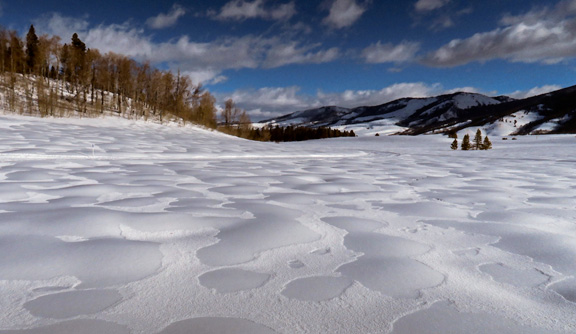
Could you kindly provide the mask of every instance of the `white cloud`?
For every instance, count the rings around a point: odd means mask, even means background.
[[[442,93],[442,87],[439,83],[430,85],[420,82],[415,83],[397,83],[379,90],[349,90],[339,93],[329,93],[331,94],[317,93],[322,105],[336,105],[346,107],[368,106],[386,103],[400,98],[409,97],[427,97],[437,95]]]
[[[295,4],[293,1],[270,8],[265,8],[265,0],[255,0],[251,2],[244,0],[232,0],[223,6],[218,14],[214,17],[221,20],[234,20],[241,21],[247,19],[252,19],[259,18],[269,20],[278,20],[280,21],[289,19],[296,14]]]
[[[180,73],[184,76],[188,76],[194,84],[195,83],[212,84],[216,84],[224,82],[228,80],[227,76],[220,75],[220,72],[216,70],[206,69],[195,69],[191,70],[183,71]]]
[[[110,52],[122,54],[133,58],[139,61],[147,60],[154,64],[166,64],[173,69],[179,69],[190,76],[195,83],[213,84],[225,81],[226,77],[222,75],[223,71],[231,69],[256,68],[274,68],[294,64],[321,63],[333,61],[340,55],[337,48],[322,49],[318,43],[310,45],[277,37],[271,38],[249,35],[241,37],[222,38],[207,42],[198,42],[191,40],[189,36],[183,36],[177,39],[162,43],[155,43],[149,36],[145,35],[144,29],[136,28],[130,23],[106,25],[101,25],[90,27],[87,19],[76,19],[64,17],[59,14],[53,14],[48,16],[44,16],[34,22],[38,30],[49,34],[61,36],[64,41],[68,41],[74,32],[78,33],[80,38],[91,48],[98,49],[103,53]]]
[[[368,63],[402,63],[414,60],[416,54],[420,48],[420,43],[414,42],[403,42],[397,45],[394,45],[390,43],[382,44],[380,41],[369,46],[362,51],[362,58]]]
[[[507,95],[513,98],[520,99],[526,98],[539,95],[544,94],[561,89],[562,87],[558,85],[543,85],[545,86],[535,87],[526,91],[521,91],[519,90],[511,93]]]
[[[311,106],[319,106],[318,102],[313,100],[313,97],[302,94],[298,94],[301,88],[294,85],[290,87],[266,87],[258,89],[244,89],[238,90],[229,95],[223,96],[222,101],[232,97],[238,107],[251,111],[258,110],[258,113],[278,114],[290,111],[295,111],[301,108],[307,108]]]
[[[513,62],[554,64],[562,61],[567,58],[576,57],[576,1],[562,2],[554,8],[545,8],[518,16],[505,16],[501,21],[502,27],[488,32],[478,33],[466,39],[456,39],[424,57],[423,63],[431,66],[442,67],[448,67],[457,66],[477,61],[484,62],[495,59],[504,59]]]
[[[107,26],[101,25],[85,31],[78,31],[80,38],[84,40],[88,47],[97,49],[104,53],[108,52],[112,52],[139,59],[146,59],[155,52],[154,46],[150,39],[142,35],[144,30],[131,27],[129,24],[114,24]]]
[[[174,4],[171,10],[168,14],[161,13],[154,17],[149,18],[146,23],[150,28],[157,29],[161,29],[169,27],[175,25],[180,17],[186,14],[186,10],[181,6]]]
[[[65,17],[58,13],[52,13],[50,14],[44,15],[37,19],[33,20],[36,30],[46,32],[50,34],[61,36],[64,40],[70,39],[73,33],[85,31],[88,27],[89,23],[86,18],[77,18]]]
[[[277,20],[287,20],[289,19],[297,13],[294,2],[290,2],[290,3],[283,4],[278,6],[278,7],[272,9],[269,13],[269,15],[272,19]]]
[[[451,1],[452,0],[418,0],[415,5],[415,9],[420,12],[423,12],[435,10],[443,7]]]
[[[89,22],[84,18],[77,19],[63,16],[58,13],[51,13],[53,14],[43,16],[33,22],[37,30],[61,37],[64,43],[69,43],[71,37],[73,33],[78,33],[79,37],[91,48],[99,49],[103,54],[110,51],[132,57],[145,57],[151,54],[153,49],[153,45],[149,39],[143,36],[143,30],[131,27],[129,24],[114,24],[106,26],[100,25],[89,29]]]
[[[302,46],[295,42],[289,42],[287,43],[276,43],[268,52],[265,60],[263,64],[264,68],[270,68],[279,67],[290,64],[314,64],[325,63],[333,61],[339,57],[339,48],[333,48],[314,52],[310,50],[317,48],[317,45]]]
[[[431,31],[439,31],[454,27],[461,22],[461,16],[468,15],[473,12],[473,8],[467,3],[468,7],[460,8],[458,3],[450,6],[446,6],[452,1],[448,0],[420,0],[415,5],[415,12],[412,16],[415,21],[415,25],[427,25]]]
[[[345,28],[350,26],[354,24],[363,14],[367,9],[368,2],[363,4],[359,4],[354,0],[334,0],[331,5],[329,9],[329,15],[323,21],[323,23],[333,28],[338,29]]]

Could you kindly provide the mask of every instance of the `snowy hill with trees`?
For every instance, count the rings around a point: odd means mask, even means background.
[[[227,100],[220,112],[213,95],[199,84],[193,84],[188,76],[151,67],[149,63],[139,63],[128,57],[112,53],[101,54],[98,50],[89,48],[74,32],[69,43],[62,44],[58,37],[38,36],[31,25],[24,41],[13,31],[0,28],[0,104],[5,112],[44,117],[107,117],[112,116],[137,120],[149,120],[160,123],[173,122],[181,124],[192,123],[232,135],[259,141],[291,141],[346,136],[354,136],[351,132],[324,128],[319,131],[307,131],[303,129],[278,129],[273,134],[268,127],[254,127],[246,111],[238,108],[232,100]]]

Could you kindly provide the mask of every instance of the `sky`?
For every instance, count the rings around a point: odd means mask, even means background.
[[[442,0],[319,0],[192,0],[170,1],[104,0],[96,1],[59,0],[0,0],[0,25],[25,35],[30,25],[34,25],[38,34],[58,35],[66,43],[75,32],[90,48],[124,54],[138,61],[148,61],[161,69],[181,72],[210,91],[221,104],[230,97],[255,120],[270,118],[295,111],[327,105],[350,107],[381,104],[403,97],[424,97],[459,91],[476,92],[494,96],[505,95],[520,98],[543,93],[576,84],[576,0],[488,0],[478,1]]]

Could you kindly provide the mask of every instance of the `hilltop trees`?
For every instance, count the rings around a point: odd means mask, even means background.
[[[194,85],[187,76],[151,68],[148,63],[141,64],[125,56],[112,53],[101,54],[97,49],[90,49],[75,32],[68,43],[61,44],[58,37],[38,36],[34,26],[30,26],[24,42],[16,32],[0,28],[0,75],[2,87],[6,88],[9,108],[16,112],[16,105],[23,103],[18,84],[24,88],[27,108],[17,107],[31,114],[53,115],[57,109],[60,116],[72,114],[89,115],[103,114],[107,110],[114,111],[120,115],[145,118],[153,116],[163,122],[168,116],[201,124],[211,128],[216,128],[216,114],[215,99],[209,92],[203,91],[200,85]],[[37,98],[38,104],[31,103]],[[36,95],[30,88],[36,89]],[[17,74],[23,75],[20,79]]]

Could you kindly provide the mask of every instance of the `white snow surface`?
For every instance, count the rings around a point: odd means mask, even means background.
[[[531,136],[505,141],[493,137],[493,151],[450,151],[451,139],[440,136],[372,136],[280,144],[252,142],[189,126],[181,127],[111,119],[41,119],[2,115],[0,119],[0,333],[393,333],[576,333],[576,139],[572,136]]]
[[[502,103],[500,101],[490,97],[484,95],[471,93],[461,93],[454,96],[455,105],[461,109],[465,109],[476,106],[481,105],[490,105]]]

